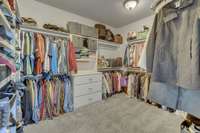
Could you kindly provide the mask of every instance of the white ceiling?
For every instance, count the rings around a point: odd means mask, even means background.
[[[133,11],[129,11],[124,8],[123,5],[123,1],[125,0],[37,0],[37,1],[65,10],[79,15],[85,17],[104,23],[117,28],[124,26],[133,22],[141,19],[148,16],[152,14],[150,7],[152,0],[139,0],[139,4],[137,6]]]

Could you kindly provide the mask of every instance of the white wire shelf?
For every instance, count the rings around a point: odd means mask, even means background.
[[[114,42],[112,42],[103,40],[99,40],[98,45],[99,43],[99,46],[105,47],[118,48],[122,45]]]
[[[123,68],[121,67],[109,67],[105,68],[98,68],[99,73],[100,72],[113,71],[123,71]]]
[[[31,26],[27,26],[21,25],[20,28],[22,31],[32,32],[37,33],[39,33],[47,35],[61,37],[65,38],[69,38],[69,33],[67,33],[56,31],[46,29],[42,28],[35,27]]]
[[[128,44],[132,45],[133,44],[142,43],[146,41],[146,39],[137,39],[139,40],[134,40],[128,41]]]
[[[75,34],[70,33],[70,35],[78,37],[83,38],[89,39],[97,41],[98,39],[94,37],[85,36],[81,35]]]
[[[0,40],[0,47],[2,47],[7,48],[13,51],[15,51],[15,47],[13,45],[9,44],[9,42],[5,40]]]

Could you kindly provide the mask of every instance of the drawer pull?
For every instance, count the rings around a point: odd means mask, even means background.
[[[91,82],[94,80],[91,78],[88,80]]]
[[[93,88],[89,88],[87,89],[91,91],[92,89]]]

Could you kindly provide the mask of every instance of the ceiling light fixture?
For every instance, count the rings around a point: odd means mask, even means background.
[[[124,3],[124,7],[128,10],[132,10],[137,6],[138,2],[138,0],[125,0]]]

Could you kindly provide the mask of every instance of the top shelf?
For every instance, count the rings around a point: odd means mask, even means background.
[[[56,36],[65,38],[69,38],[69,33],[67,33],[56,31],[45,29],[31,26],[27,26],[21,25],[20,27],[22,28],[19,28],[23,31],[31,32],[40,33],[48,35]]]
[[[98,42],[99,46],[107,47],[118,48],[122,45],[114,42],[112,42],[103,40],[99,40],[99,44]]]

